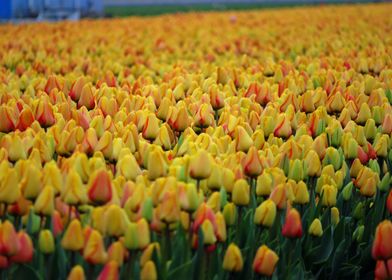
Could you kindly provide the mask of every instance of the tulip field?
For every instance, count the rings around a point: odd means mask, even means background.
[[[139,279],[143,280],[194,279],[392,279],[392,16],[392,4],[317,6],[286,9],[190,13],[116,19],[86,19],[76,22],[0,24],[0,279]]]

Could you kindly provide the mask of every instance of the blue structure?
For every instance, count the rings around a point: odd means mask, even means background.
[[[44,20],[47,19],[76,19],[82,16],[103,16],[103,0],[0,0],[0,20],[9,20],[21,18],[36,18]]]

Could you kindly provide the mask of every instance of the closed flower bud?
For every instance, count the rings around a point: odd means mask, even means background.
[[[334,207],[332,207],[331,210],[331,221],[334,226],[335,226],[339,223],[340,219],[340,216],[338,208]]]
[[[320,176],[321,172],[321,163],[318,154],[313,150],[309,150],[304,160],[305,165],[306,169],[307,175],[313,177]]]
[[[35,118],[43,128],[49,127],[53,125],[55,123],[55,119],[53,111],[53,108],[48,99],[40,99],[35,114]]]
[[[94,148],[94,151],[97,152],[102,152],[102,153],[106,159],[112,159],[113,153],[113,136],[111,132],[107,131],[105,131],[102,136],[98,141]]]
[[[34,252],[33,245],[32,241],[30,237],[26,232],[22,231],[21,231],[17,233],[17,238],[20,245],[20,249],[17,253],[17,254],[11,256],[10,260],[13,262],[18,263],[28,263],[32,261]]]
[[[82,88],[80,92],[80,96],[77,104],[79,109],[80,108],[84,106],[87,110],[91,110],[94,109],[95,105],[95,101],[93,87],[90,83],[86,83]]]
[[[377,127],[375,123],[374,119],[368,119],[366,122],[364,129],[365,136],[367,140],[372,140],[376,137],[377,131]]]
[[[248,133],[243,126],[237,126],[235,132],[235,143],[236,151],[239,151],[248,152],[248,151],[253,144],[253,141],[251,137]]]
[[[291,162],[289,171],[288,178],[292,179],[297,182],[298,182],[304,179],[304,173],[303,166],[302,162],[298,159],[295,159],[295,160]]]
[[[221,212],[217,212],[215,216],[216,224],[216,236],[219,242],[225,242],[227,237],[226,226],[225,219],[222,213]]]
[[[124,235],[125,232],[127,228],[127,226],[129,222],[125,212],[123,209],[116,205],[112,205],[107,208],[107,209],[103,217],[104,222],[103,225],[104,229],[104,233],[110,236],[113,236],[118,237]]]
[[[202,128],[205,128],[214,125],[214,117],[211,111],[212,111],[212,108],[208,106],[210,105],[203,103],[205,104],[201,104],[194,118],[194,122],[195,126]]]
[[[158,279],[156,267],[153,261],[149,260],[143,266],[141,271],[140,280],[154,280]]]
[[[116,261],[111,260],[105,264],[102,270],[99,275],[98,274],[97,280],[118,280],[119,278],[119,273],[118,269],[119,265]]]
[[[287,138],[292,135],[292,130],[290,121],[287,115],[285,114],[280,114],[278,117],[275,128],[274,129],[274,136],[278,137]]]
[[[111,179],[107,171],[105,170],[98,170],[90,176],[90,179],[88,185],[88,192],[87,192],[89,200],[96,204],[101,205],[105,204],[111,200],[112,198],[112,191],[113,193]]]
[[[250,189],[249,185],[246,180],[242,179],[239,180],[235,182],[232,194],[232,202],[238,206],[245,206],[249,204],[250,196]]]
[[[49,185],[43,188],[43,189],[36,200],[34,204],[34,211],[39,214],[42,215],[50,216],[53,214],[54,210],[54,205],[55,191],[53,187]]]
[[[213,225],[210,220],[207,219],[202,223],[201,228],[203,235],[204,245],[212,245],[216,243],[217,239],[214,232],[214,228]]]
[[[122,266],[124,261],[125,251],[125,249],[123,243],[119,241],[116,241],[111,244],[108,250],[108,261],[114,261],[120,266]]]
[[[257,196],[269,196],[271,193],[273,185],[273,179],[271,175],[266,172],[263,172],[259,177],[258,175],[256,187],[256,192]]]
[[[299,212],[294,208],[292,208],[287,210],[287,212],[285,222],[283,226],[282,232],[283,236],[290,238],[298,238],[302,237],[302,225],[301,218]]]
[[[138,250],[143,249],[149,245],[150,243],[150,229],[148,224],[146,220],[142,218],[138,222],[134,223],[129,223],[126,230],[125,235],[124,244],[127,249],[132,250]]]
[[[257,150],[253,145],[248,151],[248,152],[245,158],[244,165],[243,163],[244,172],[247,176],[252,177],[256,177],[261,174],[262,170],[262,168],[261,164]]]
[[[284,184],[278,184],[273,190],[269,198],[274,202],[278,209],[284,209],[286,206],[287,200],[286,189]]]
[[[274,202],[270,199],[267,199],[261,203],[259,207],[256,208],[254,216],[254,223],[258,225],[261,225],[267,227],[271,227],[273,224],[275,220],[276,214],[276,206]]]
[[[0,225],[0,255],[9,256],[11,256],[16,254],[20,251],[21,247],[20,241],[13,225],[13,224],[7,220],[1,224]]]
[[[77,265],[73,267],[69,274],[67,278],[67,280],[85,280],[85,276],[84,271],[82,266],[78,265]]]
[[[37,167],[36,166],[31,164],[27,166],[27,169],[25,174],[24,174],[20,183],[22,193],[25,198],[29,200],[35,200],[41,191],[42,187],[42,182],[41,178],[42,178],[41,170]]]
[[[77,205],[84,204],[87,202],[87,198],[86,189],[82,182],[82,181],[79,175],[76,171],[72,169],[72,170],[69,171],[64,188],[61,193],[61,197],[63,201],[69,205]]]
[[[236,207],[234,203],[230,202],[225,205],[223,209],[223,215],[225,219],[225,222],[227,226],[232,226],[236,223],[237,219],[237,211]],[[392,201],[391,202],[392,204]]]
[[[21,194],[18,185],[18,180],[17,173],[15,169],[9,169],[0,183],[0,202],[8,204],[12,204],[16,202]]]
[[[364,225],[361,225],[357,227],[354,232],[352,236],[352,238],[358,242],[359,243],[361,242],[363,235],[365,227]]]
[[[299,182],[293,186],[294,200],[295,203],[300,204],[305,204],[309,202],[309,193],[306,184],[302,181]]]
[[[142,134],[143,138],[147,139],[148,140],[155,140],[158,135],[159,131],[159,119],[153,114],[149,114],[148,117],[147,117],[143,127]]]
[[[391,258],[392,256],[392,241],[391,243],[392,235],[392,222],[388,220],[385,220],[378,224],[378,225],[376,229],[374,241],[373,240],[372,254],[373,258],[377,260],[386,260]]]
[[[223,263],[223,269],[227,271],[234,272],[238,272],[242,270],[243,268],[243,258],[240,250],[236,244],[232,243],[228,246],[228,247],[224,256]]]
[[[258,274],[270,277],[274,273],[276,265],[279,259],[278,255],[272,250],[267,247],[266,245],[262,245],[258,250],[254,259],[253,264],[253,270]]]
[[[107,259],[107,255],[101,234],[97,231],[93,229],[89,236],[83,250],[83,256],[85,260],[89,263],[94,264],[103,264],[105,263]]]
[[[322,198],[322,205],[325,206],[329,207],[334,206],[336,205],[337,189],[335,186],[331,185],[324,185],[321,190]]]
[[[349,183],[343,188],[342,193],[343,198],[345,201],[349,201],[351,197],[352,193],[353,185],[353,183],[351,182]]]
[[[157,149],[156,149],[152,151],[151,151],[148,156],[148,164],[147,168],[148,170],[148,177],[150,180],[154,180],[160,177],[162,177],[166,176],[167,172],[167,165],[163,156],[163,152]]]
[[[314,236],[319,237],[323,235],[323,232],[322,225],[319,219],[315,218],[309,227],[309,231],[308,229],[309,234]]]
[[[66,250],[74,251],[78,251],[82,249],[84,245],[84,241],[85,243],[82,227],[80,221],[74,218],[68,226],[65,232],[61,241],[61,243],[62,247]]]
[[[210,155],[203,149],[197,151],[195,155],[191,156],[190,160],[189,167],[190,176],[196,180],[200,180],[208,178],[211,174],[212,170],[212,165]]]
[[[39,241],[38,241],[40,253],[41,252],[45,254],[50,254],[54,252],[55,251],[55,247],[54,240],[52,233],[50,230],[41,230],[39,234]]]
[[[179,220],[180,218],[180,206],[178,197],[177,193],[173,190],[168,190],[163,193],[161,200],[159,215],[160,220],[166,223],[173,223]]]

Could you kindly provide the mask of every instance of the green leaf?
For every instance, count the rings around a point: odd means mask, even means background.
[[[177,267],[168,273],[167,279],[187,279],[189,276],[192,269],[193,260],[190,260],[189,261],[182,265]],[[135,278],[133,279],[137,279],[139,278]]]

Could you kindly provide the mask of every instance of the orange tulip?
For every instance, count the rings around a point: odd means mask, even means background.
[[[13,262],[18,263],[27,263],[32,261],[33,257],[33,245],[32,241],[30,237],[26,232],[22,231],[20,231],[17,235],[18,240],[20,245],[20,248],[17,254],[11,256],[10,260]]]
[[[101,272],[97,278],[97,280],[115,280],[119,279],[118,263],[115,261],[109,261],[108,264],[107,262]]]
[[[88,198],[94,203],[100,205],[106,204],[108,202],[112,199],[112,185],[110,177],[107,171],[105,170],[98,170],[90,176],[90,179],[88,185]]]
[[[374,241],[373,240],[372,254],[373,258],[377,260],[386,260],[392,258],[392,222],[388,220],[384,220],[377,226]]]
[[[254,259],[253,264],[253,268],[256,273],[267,276],[271,276],[272,275],[274,271],[279,258],[277,254],[266,246],[267,245],[262,245],[258,250]]]
[[[302,225],[301,218],[299,212],[294,208],[292,208],[287,210],[287,212],[285,222],[282,231],[283,236],[290,238],[300,238],[302,235]]]
[[[3,222],[5,223],[0,224],[0,255],[11,256],[15,255],[19,252],[21,247],[20,240],[17,234],[13,225],[8,221]]]

